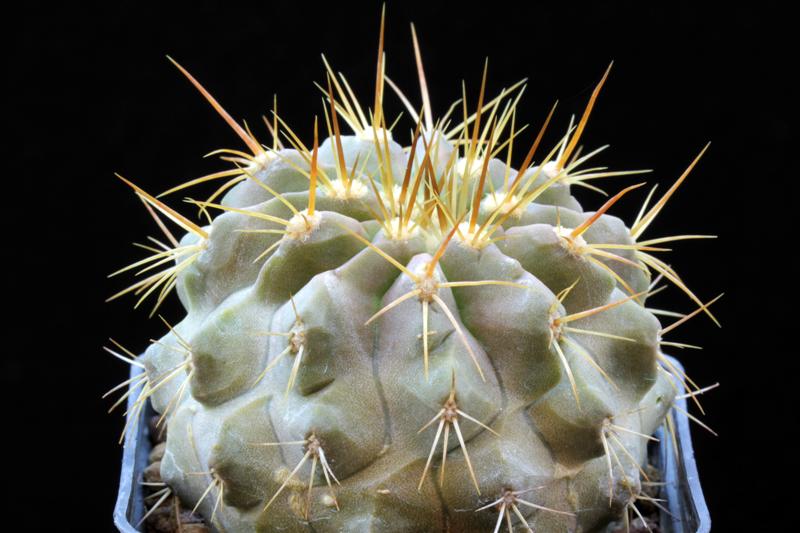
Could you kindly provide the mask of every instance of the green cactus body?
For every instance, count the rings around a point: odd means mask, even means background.
[[[301,531],[492,531],[506,523],[540,532],[601,531],[629,508],[640,492],[648,438],[665,419],[678,389],[660,351],[662,325],[645,306],[652,269],[672,280],[672,272],[636,241],[674,189],[643,213],[631,229],[605,212],[621,194],[595,212],[585,211],[570,193],[570,185],[587,178],[578,171],[585,158],[571,159],[600,85],[579,125],[535,165],[530,156],[519,170],[493,152],[509,137],[512,89],[478,106],[477,119],[446,131],[421,118],[409,149],[392,140],[379,113],[373,129],[340,86],[333,85],[327,95],[338,103],[326,111],[330,138],[307,147],[264,149],[238,128],[253,152],[213,200],[197,204],[218,215],[198,227],[134,185],[138,195],[188,230],[185,237],[159,256],[162,265],[174,260],[167,279],[156,276],[135,288],[163,299],[173,285],[188,314],[138,359],[146,369],[145,395],[168,424],[167,448],[160,467],[164,482],[220,532]],[[338,134],[341,118],[355,128],[356,135]]]

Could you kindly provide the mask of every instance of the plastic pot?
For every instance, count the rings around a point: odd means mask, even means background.
[[[650,462],[662,471],[669,514],[661,511],[661,528],[664,533],[706,533],[710,531],[711,521],[700,484],[691,441],[689,419],[679,410],[674,410],[675,429],[678,452],[677,457],[667,442],[662,427],[655,434],[660,440],[650,448]],[[143,530],[137,526],[145,514],[144,491],[140,484],[143,470],[147,467],[148,456],[151,449],[147,420],[153,412],[149,402],[140,414],[141,418],[136,424],[135,429],[127,434],[124,443],[119,490],[113,517],[119,532],[132,533]],[[138,392],[133,392],[128,399],[129,413],[138,396]],[[144,371],[136,366],[131,366],[131,378]],[[675,402],[683,411],[687,410],[686,399]],[[679,362],[672,358],[668,358],[676,368],[683,370]]]

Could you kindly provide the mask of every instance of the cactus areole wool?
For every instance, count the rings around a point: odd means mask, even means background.
[[[553,109],[533,142],[522,147],[516,109],[522,83],[487,96],[485,67],[478,100],[453,106],[444,116],[433,116],[416,35],[414,41],[422,97],[419,109],[386,78],[381,20],[374,102],[359,104],[347,81],[325,63],[324,104],[311,141],[300,139],[276,113],[267,122],[273,142],[265,146],[229,116],[195,78],[175,63],[245,143],[246,150],[220,150],[231,168],[182,184],[156,196],[119,176],[144,203],[163,234],[146,247],[150,255],[117,272],[136,275],[134,284],[111,297],[131,297],[154,311],[175,292],[187,314],[178,322],[163,320],[165,334],[138,357],[117,344],[108,351],[143,370],[130,384],[138,390],[126,432],[149,401],[168,433],[160,468],[163,490],[200,514],[211,528],[225,532],[310,531],[496,531],[505,526],[544,532],[604,531],[610,524],[638,514],[636,502],[643,498],[647,445],[658,426],[670,427],[675,398],[692,396],[697,389],[660,351],[669,332],[690,317],[711,311],[658,256],[665,243],[702,236],[644,237],[645,232],[706,149],[661,197],[651,191],[630,227],[607,211],[640,184],[624,188],[595,211],[586,211],[570,193],[574,185],[595,188],[600,178],[641,173],[607,170],[588,163],[600,150],[581,154],[577,146],[609,71],[600,79],[578,123],[570,122],[555,146],[541,146]],[[659,279],[678,286],[698,309],[663,326],[647,303]],[[388,87],[398,94],[413,122],[413,134],[404,148],[382,106]],[[198,184],[217,184],[212,197],[191,200],[200,217],[192,220],[168,205]],[[512,152],[523,161],[512,167]]]

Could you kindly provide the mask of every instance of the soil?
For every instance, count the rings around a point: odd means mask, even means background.
[[[191,510],[184,507],[176,496],[171,495],[149,514],[144,524],[146,533],[211,533],[210,529],[199,515],[193,514]],[[145,485],[145,501],[150,512],[150,506],[159,501],[160,495],[155,494],[165,487],[156,485],[163,482],[160,475],[161,460],[166,446],[166,428],[156,427],[159,416],[154,414],[149,420],[149,431],[152,448],[148,458],[148,465],[143,474],[144,482],[155,486]]]

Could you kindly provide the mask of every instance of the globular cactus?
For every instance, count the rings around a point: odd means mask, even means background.
[[[269,125],[275,142],[267,148],[231,119],[195,79],[179,67],[243,139],[250,152],[224,151],[234,167],[178,187],[224,179],[224,184],[208,201],[192,201],[207,224],[195,223],[128,181],[166,234],[149,247],[152,255],[123,270],[140,270],[141,280],[122,292],[160,303],[175,289],[187,315],[140,356],[117,354],[146,370],[133,384],[141,393],[130,419],[135,420],[148,399],[169,429],[160,476],[188,507],[195,507],[218,531],[496,531],[503,526],[539,531],[601,531],[634,506],[641,490],[647,443],[687,383],[660,352],[666,330],[644,303],[653,288],[651,271],[680,286],[702,311],[712,315],[669,266],[653,255],[666,242],[695,236],[642,239],[642,235],[698,159],[652,207],[645,206],[630,228],[606,211],[636,184],[623,190],[594,212],[584,210],[570,192],[571,185],[591,185],[593,179],[633,173],[584,168],[595,152],[579,156],[578,143],[605,77],[598,84],[580,120],[549,153],[536,154],[550,115],[517,170],[511,164],[520,83],[486,99],[483,83],[474,113],[452,126],[457,110],[434,122],[422,75],[423,113],[407,107],[416,124],[408,148],[396,142],[383,112],[384,66],[382,23],[374,107],[365,113],[345,81],[328,68],[324,117],[328,138],[306,146],[276,114]],[[187,232],[179,241],[159,218],[163,215]],[[355,134],[340,132],[345,122]]]

